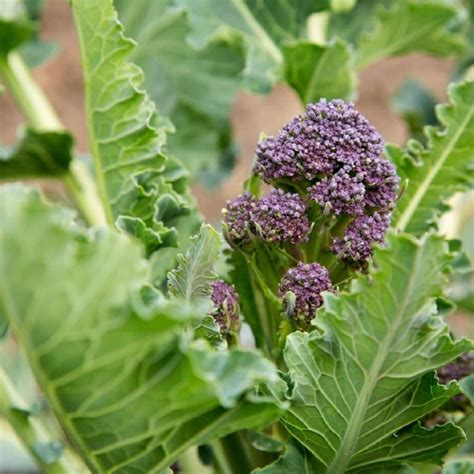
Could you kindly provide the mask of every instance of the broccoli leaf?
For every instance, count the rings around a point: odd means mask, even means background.
[[[305,450],[298,447],[291,443],[289,443],[286,447],[284,454],[279,457],[276,461],[262,468],[255,469],[251,474],[286,474],[291,472],[301,474],[312,474],[320,471],[317,471],[317,466],[311,458],[311,455]]]
[[[437,111],[438,119],[443,129],[429,127],[425,128],[428,141],[427,148],[413,140],[409,141],[406,151],[393,146],[387,146],[387,154],[397,167],[397,172],[402,180],[408,180],[407,188],[398,203],[392,223],[395,228],[415,234],[420,235],[436,223],[437,217],[448,208],[444,202],[454,193],[474,187],[474,81],[468,81],[464,83],[451,85],[448,92],[450,100],[448,105],[438,106]]]
[[[459,12],[457,8],[442,1],[397,0],[392,2],[388,7],[380,6],[374,20],[369,29],[364,32],[357,43],[357,52],[356,67],[362,69],[375,62],[386,57],[400,55],[415,51],[421,51],[441,56],[447,56],[459,52],[463,48],[464,42],[462,35],[456,32],[450,31],[452,24],[458,20]]]
[[[415,421],[448,400],[460,390],[455,382],[447,386],[438,385],[433,371],[473,347],[468,340],[452,341],[448,327],[436,312],[436,297],[440,295],[446,269],[452,259],[441,236],[428,235],[421,242],[406,234],[398,236],[390,234],[387,249],[377,249],[375,255],[376,267],[372,268],[369,276],[357,276],[349,291],[338,295],[326,294],[325,303],[314,320],[317,330],[310,333],[297,332],[288,336],[284,356],[294,386],[289,410],[283,419],[286,427],[293,436],[312,453],[319,467],[314,472],[343,473],[381,472],[385,469],[395,469],[407,462],[428,462],[440,464],[447,451],[464,439],[461,429],[450,423],[427,430]]]
[[[474,461],[466,459],[466,460],[453,461],[447,464],[443,470],[443,474],[472,474],[474,471]]]
[[[244,42],[246,53],[246,60],[244,74],[244,87],[254,92],[263,93],[269,92],[272,86],[282,78],[284,58],[281,49],[282,43],[306,37],[306,25],[308,16],[315,12],[329,8],[329,2],[325,0],[318,1],[308,0],[300,0],[297,7],[289,0],[284,0],[277,2],[270,0],[257,1],[253,0],[224,0],[217,2],[211,2],[207,0],[178,0],[179,5],[187,7],[192,32],[189,38],[195,47],[204,47],[211,39],[228,34],[226,30],[230,30],[238,34]]]
[[[180,158],[193,177],[215,186],[232,168],[235,156],[235,150],[231,143],[229,118],[230,108],[240,83],[240,75],[244,66],[241,42],[236,38],[219,39],[198,50],[192,47],[186,40],[190,30],[185,12],[172,6],[170,0],[153,1],[141,0],[132,2],[115,0],[115,4],[128,34],[134,38],[138,44],[131,57],[145,72],[145,86],[151,97],[160,107],[161,112],[170,118],[176,127],[176,132],[168,137],[168,150]]]
[[[12,149],[4,149],[0,148],[0,179],[12,179],[33,177],[54,176],[60,176],[67,172],[71,158],[71,154],[73,142],[71,135],[66,132],[39,132],[29,129],[27,129],[19,143]]]
[[[352,98],[356,80],[352,64],[352,55],[347,44],[342,41],[338,40],[330,45],[320,46],[313,43],[301,41],[284,45],[283,50],[285,61],[285,79],[298,93],[302,102],[307,103],[316,102],[323,97],[327,99],[341,98],[348,99]]]
[[[410,136],[424,143],[426,137],[423,132],[425,125],[437,125],[437,120],[435,112],[436,100],[429,90],[417,81],[410,79],[406,79],[400,86],[392,100],[392,106],[397,113],[402,116],[407,125]]]
[[[166,136],[167,122],[156,114],[154,105],[146,93],[140,88],[143,81],[142,70],[126,60],[134,48],[134,42],[125,38],[111,0],[100,3],[90,0],[72,2],[75,20],[81,47],[85,84],[86,108],[91,146],[99,189],[109,222],[117,221],[121,228],[144,240],[149,253],[163,247],[177,245],[179,220],[191,213],[195,215],[194,205],[188,193],[185,170],[177,160],[165,156],[162,151]]]
[[[137,291],[147,282],[148,264],[141,256],[140,248],[126,237],[110,230],[85,233],[73,224],[70,212],[46,205],[36,192],[17,186],[5,186],[0,192],[0,307],[9,320],[15,336],[21,340],[36,378],[67,433],[79,450],[92,472],[129,471],[154,472],[167,466],[187,447],[239,429],[264,427],[282,411],[275,402],[254,392],[254,386],[259,382],[271,384],[277,380],[275,367],[257,353],[240,350],[214,352],[204,345],[191,344],[181,335],[183,327],[201,318],[199,308],[180,302],[144,302]]]
[[[186,255],[178,255],[178,266],[168,274],[168,284],[169,290],[172,295],[189,303],[195,304],[206,300],[210,294],[211,290],[210,282],[217,276],[214,270],[214,266],[219,257],[221,249],[221,238],[219,233],[211,225],[203,225],[199,234],[193,238],[193,242]]]

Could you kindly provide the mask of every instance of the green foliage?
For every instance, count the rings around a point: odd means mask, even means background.
[[[143,81],[142,71],[135,65],[126,60],[134,48],[134,43],[124,37],[111,0],[99,3],[90,0],[73,2],[73,10],[81,47],[85,83],[86,107],[90,139],[99,189],[109,223],[117,221],[121,228],[144,240],[149,253],[165,246],[176,246],[178,242],[177,228],[182,217],[195,211],[187,191],[185,171],[180,163],[164,155],[161,151],[165,141],[166,121],[156,115],[154,106],[146,93],[140,88]]]
[[[243,82],[244,87],[254,92],[263,93],[269,92],[272,86],[282,78],[283,72],[283,55],[281,49],[283,43],[306,37],[306,23],[308,16],[315,12],[327,9],[329,5],[326,0],[317,1],[307,0],[300,1],[296,9],[290,0],[275,2],[269,0],[260,1],[252,0],[225,0],[215,3],[208,0],[178,0],[178,4],[187,8],[192,32],[189,39],[195,47],[204,47],[211,39],[227,34],[229,30],[241,37],[245,47],[246,55]]]
[[[409,141],[406,151],[393,146],[387,146],[387,152],[390,158],[397,166],[397,172],[402,180],[408,180],[408,185],[398,203],[392,223],[395,228],[415,234],[420,235],[434,225],[438,216],[447,209],[445,202],[454,192],[467,190],[474,185],[474,154],[471,147],[474,142],[474,82],[469,81],[449,87],[450,104],[438,107],[437,116],[442,128],[438,129],[430,127],[425,128],[429,145],[425,147],[415,140]]]
[[[256,469],[252,472],[255,474],[285,474],[289,473],[310,474],[317,472],[318,467],[307,451],[291,443],[290,442],[287,446],[284,454],[274,462],[262,468]]]
[[[285,79],[297,92],[302,102],[307,103],[316,102],[323,97],[327,99],[341,98],[348,99],[352,98],[354,92],[356,79],[353,69],[351,51],[345,42],[338,40],[332,44],[325,46],[320,46],[310,42],[300,42],[287,44],[282,48],[285,60]]]
[[[360,276],[353,281],[350,292],[337,295],[327,294],[323,308],[317,312],[316,330],[310,333],[294,333],[288,336],[284,356],[294,388],[290,396],[291,406],[284,418],[285,426],[292,435],[313,454],[319,472],[341,473],[348,472],[380,472],[384,469],[395,469],[407,462],[428,462],[440,464],[449,448],[458,444],[463,438],[462,430],[450,424],[425,430],[416,421],[451,398],[459,389],[455,382],[446,387],[438,385],[432,370],[452,360],[470,348],[471,344],[465,340],[455,342],[451,339],[448,328],[437,313],[436,297],[440,295],[446,269],[451,259],[442,238],[430,234],[420,241],[406,235],[390,235],[387,250],[377,250],[375,258],[378,265],[371,270],[370,277]]]
[[[168,285],[170,294],[191,304],[195,304],[207,300],[211,291],[210,282],[216,278],[214,266],[219,257],[221,249],[221,236],[211,225],[203,225],[198,236],[193,237],[193,242],[186,255],[178,255],[178,263],[176,268],[169,273],[168,278]]]
[[[402,55],[415,51],[421,51],[431,54],[446,56],[461,51],[464,42],[461,34],[449,30],[452,25],[456,20],[459,14],[458,9],[441,1],[396,0],[390,3],[389,8],[379,7],[373,23],[369,25],[370,29],[362,34],[357,44],[357,55],[356,66],[361,69],[385,57]]]
[[[115,0],[115,4],[126,30],[138,43],[131,57],[145,71],[145,86],[151,97],[160,107],[161,113],[169,117],[176,127],[176,132],[168,137],[168,151],[180,158],[193,176],[209,185],[215,185],[230,171],[236,154],[231,141],[229,120],[230,108],[240,82],[240,75],[244,66],[241,43],[237,38],[218,39],[198,50],[190,46],[187,40],[190,29],[184,10],[172,7],[170,0],[149,1],[145,0],[131,2]]]
[[[0,175],[2,179],[13,179],[49,176],[60,176],[67,172],[71,159],[71,154],[73,142],[72,136],[66,132],[39,132],[27,128],[20,142],[12,149],[4,149],[0,148]]]
[[[34,0],[22,0],[8,1],[0,2],[0,56],[5,56],[10,52],[18,48],[26,61],[31,67],[37,66],[55,54],[58,49],[56,43],[42,41],[38,36],[38,21],[41,15],[42,2]]]
[[[93,472],[140,470],[158,470],[167,466],[187,447],[239,429],[265,427],[280,411],[273,401],[252,391],[257,382],[272,383],[277,379],[274,367],[256,353],[239,350],[215,353],[203,344],[189,344],[182,335],[184,327],[201,317],[197,309],[180,302],[144,302],[137,292],[147,281],[147,265],[141,257],[139,247],[115,232],[103,230],[92,234],[86,234],[73,225],[70,214],[61,209],[47,206],[36,193],[20,187],[4,187],[1,192],[0,231],[0,283],[1,307],[26,352],[36,377],[64,428]]]
[[[468,460],[461,461],[455,461],[451,462],[447,465],[443,471],[443,474],[472,474],[474,471],[474,461]]]
[[[437,125],[437,120],[435,112],[436,100],[429,90],[428,90],[416,80],[407,79],[400,86],[392,100],[392,105],[396,112],[403,118],[406,123],[410,137],[414,138],[421,142],[425,142],[426,137],[423,132],[425,125]]]

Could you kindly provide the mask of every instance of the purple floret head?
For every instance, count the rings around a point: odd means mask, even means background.
[[[223,222],[225,226],[226,238],[233,243],[243,243],[248,242],[248,227],[250,220],[250,215],[251,211],[258,201],[254,196],[247,192],[244,193],[232,200],[227,201],[226,206],[223,210]]]
[[[384,145],[382,137],[364,116],[356,110],[352,103],[337,99],[330,101],[323,99],[315,104],[309,104],[305,113],[295,118],[280,130],[276,136],[264,139],[257,146],[254,173],[260,176],[263,180],[276,186],[304,181],[304,186],[309,186],[309,196],[326,210],[330,210],[336,214],[360,215],[364,213],[376,211],[387,211],[393,208],[397,196],[398,180],[394,167],[382,154]]]
[[[259,200],[257,204],[251,211],[251,220],[257,236],[268,243],[283,242],[298,243],[307,241],[310,228],[308,219],[306,215],[307,207],[306,203],[298,194],[286,193],[280,189],[274,189],[265,197]]]
[[[364,215],[353,220],[346,229],[343,238],[334,238],[333,241],[332,249],[343,262],[364,268],[372,255],[374,243],[383,243],[386,230],[388,229],[390,222],[390,218],[388,214],[380,213],[375,212],[373,215],[368,216]]]
[[[284,301],[286,313],[303,329],[308,329],[311,321],[314,317],[317,309],[322,305],[323,301],[321,294],[324,291],[334,291],[329,275],[328,270],[317,262],[311,263],[306,263],[300,262],[294,267],[289,269],[283,277],[279,286],[279,295]]]
[[[220,327],[221,334],[225,336],[234,333],[238,332],[240,325],[240,321],[239,298],[233,287],[222,280],[217,280],[211,283],[212,290],[211,295],[211,301],[215,309],[210,314]]]
[[[260,142],[256,151],[257,159],[254,172],[262,177],[266,182],[272,182],[282,177],[298,180],[304,179],[311,180],[322,175],[330,175],[345,165],[358,166],[363,159],[377,159],[383,151],[383,139],[363,115],[355,109],[353,104],[339,99],[328,101],[323,99],[317,103],[308,105],[305,113],[295,118],[285,126],[281,130],[275,137],[270,137]]]
[[[330,212],[336,215],[345,214],[355,216],[363,214],[365,206],[365,187],[360,176],[352,176],[343,169],[342,169],[329,178],[325,178],[314,185],[308,188],[310,198],[316,202],[324,209],[326,213]]]

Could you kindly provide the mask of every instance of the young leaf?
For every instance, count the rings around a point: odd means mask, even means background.
[[[312,474],[316,472],[319,472],[316,464],[312,459],[310,454],[306,450],[302,449],[291,443],[289,443],[286,447],[284,454],[279,457],[276,461],[262,468],[255,469],[251,474],[286,474],[290,473],[307,474]]]
[[[141,69],[126,61],[134,48],[134,42],[124,37],[111,0],[98,3],[90,0],[72,2],[81,47],[85,84],[86,106],[91,146],[99,188],[109,222],[119,221],[120,226],[144,238],[149,250],[177,244],[177,235],[173,227],[177,218],[192,211],[193,206],[187,193],[184,172],[181,164],[164,156],[161,151],[165,139],[166,121],[155,114],[155,107],[145,92],[140,89],[143,79]]]
[[[73,142],[71,135],[65,132],[38,132],[31,129],[27,129],[20,142],[14,148],[9,150],[0,148],[0,179],[12,179],[49,176],[60,176],[67,172],[71,158],[71,154]]]
[[[331,44],[323,46],[301,41],[284,45],[283,50],[285,61],[285,79],[298,93],[302,102],[306,104],[312,102],[316,102],[323,97],[327,99],[341,98],[348,99],[352,98],[356,80],[352,65],[352,55],[348,46],[345,42],[338,40]]]
[[[180,335],[183,327],[202,316],[183,302],[155,302],[145,312],[137,300],[137,291],[146,283],[147,265],[138,246],[120,234],[103,230],[89,236],[72,224],[70,214],[44,204],[36,193],[17,187],[3,187],[0,196],[0,307],[10,321],[12,330],[22,343],[36,377],[65,431],[77,447],[92,472],[133,471],[155,472],[168,466],[188,447],[240,429],[264,427],[282,411],[272,400],[255,394],[253,389],[258,382],[272,384],[277,378],[275,368],[257,353],[243,351],[215,352],[202,345],[189,345]]]
[[[398,0],[390,3],[388,8],[380,7],[370,30],[361,35],[357,45],[357,52],[356,67],[361,69],[385,57],[401,55],[416,51],[421,51],[436,55],[445,56],[458,52],[462,49],[464,42],[462,35],[449,30],[453,22],[457,20],[459,13],[456,7],[449,5],[445,2],[433,0],[424,1],[412,0]]]
[[[438,385],[433,370],[452,360],[473,346],[467,339],[455,342],[451,339],[448,327],[436,313],[435,299],[440,293],[444,278],[443,272],[452,258],[446,254],[445,243],[441,237],[429,235],[420,242],[407,235],[396,236],[392,234],[388,240],[389,249],[376,249],[377,267],[372,269],[369,276],[359,276],[353,282],[351,292],[338,295],[327,294],[324,305],[314,321],[318,329],[310,333],[293,333],[288,337],[284,357],[294,384],[290,408],[283,422],[291,434],[312,453],[318,465],[317,472],[340,473],[381,472],[385,469],[397,469],[407,462],[428,462],[440,464],[447,451],[463,439],[463,433],[458,427],[448,424],[427,430],[414,422],[448,400],[460,390],[455,382],[445,386]]]
[[[474,81],[469,81],[464,83],[451,85],[448,92],[451,103],[437,108],[437,115],[442,128],[441,130],[430,127],[426,128],[428,143],[426,148],[414,140],[408,142],[408,149],[404,151],[394,146],[387,146],[388,157],[397,165],[397,172],[402,180],[408,180],[408,186],[399,201],[391,224],[397,229],[420,235],[436,223],[437,217],[448,208],[444,203],[453,193],[471,188],[474,184]]]
[[[199,235],[193,238],[194,241],[186,255],[178,255],[178,266],[168,274],[168,286],[169,290],[172,295],[189,303],[195,304],[205,299],[210,295],[211,289],[210,283],[216,276],[214,266],[220,254],[222,244],[220,235],[211,225],[203,225]]]
[[[232,166],[235,153],[229,140],[229,120],[230,108],[236,94],[244,64],[241,41],[231,37],[214,41],[199,50],[192,47],[187,40],[190,28],[184,11],[173,6],[170,0],[153,1],[143,0],[127,1],[114,1],[115,5],[127,31],[138,43],[131,57],[144,71],[146,88],[152,98],[160,107],[160,112],[171,118],[177,130],[168,137],[168,150],[180,158],[193,177],[215,185],[228,173]]]
[[[244,71],[244,86],[252,91],[262,93],[269,92],[272,86],[281,79],[283,72],[283,56],[281,46],[283,42],[290,41],[305,37],[306,24],[308,16],[315,12],[329,8],[329,1],[325,0],[317,2],[310,0],[300,0],[296,8],[293,1],[285,0],[274,2],[270,0],[259,1],[251,0],[222,0],[216,4],[207,0],[178,0],[178,4],[187,7],[192,31],[190,38],[191,42],[197,47],[204,47],[211,38],[219,37],[225,29],[230,29],[240,35],[244,42],[246,51],[246,63]]]

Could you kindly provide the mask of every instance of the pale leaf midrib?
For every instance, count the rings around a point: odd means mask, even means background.
[[[401,232],[405,230],[430,186],[452,151],[460,137],[464,132],[474,112],[474,104],[472,104],[461,123],[447,144],[440,156],[439,160],[436,161],[434,166],[430,168],[429,172],[421,183],[414,194],[410,199],[408,205],[400,215],[395,225]],[[425,161],[424,166],[430,166],[430,162]],[[430,151],[428,152],[433,152],[435,149],[435,145]],[[452,123],[447,126],[452,127]],[[453,104],[454,108],[457,105]]]
[[[364,386],[358,398],[351,418],[347,426],[345,434],[338,453],[329,466],[327,472],[333,474],[344,474],[351,460],[352,456],[351,451],[356,445],[364,416],[366,412],[374,389],[379,380],[379,374],[389,352],[391,342],[395,335],[402,320],[414,288],[419,267],[420,255],[420,250],[418,246],[416,256],[413,266],[413,270],[409,275],[409,281],[402,304],[400,305],[394,322],[379,348],[374,358],[375,362],[366,377],[367,382]]]

